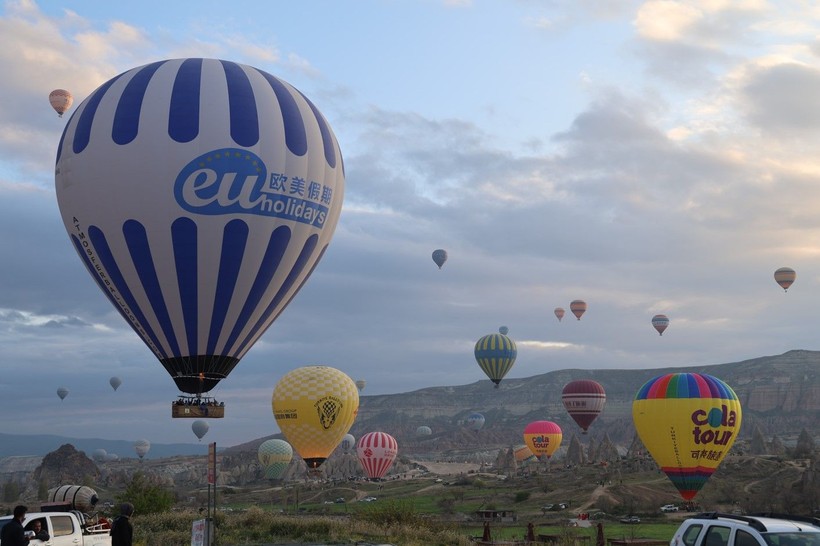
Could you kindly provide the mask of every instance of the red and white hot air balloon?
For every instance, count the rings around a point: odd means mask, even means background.
[[[565,385],[562,392],[562,401],[565,408],[574,421],[582,428],[584,435],[592,423],[603,410],[606,400],[606,395],[603,386],[594,380],[574,380]]]
[[[391,467],[397,455],[398,449],[396,440],[389,434],[382,432],[371,432],[362,436],[357,443],[357,452],[358,458],[368,478],[373,479],[382,478],[388,471]]]

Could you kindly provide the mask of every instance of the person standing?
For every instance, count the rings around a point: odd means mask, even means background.
[[[0,532],[0,541],[3,546],[26,546],[30,543],[30,538],[26,536],[22,523],[27,512],[27,506],[19,505],[13,509],[13,518],[4,526]]]
[[[114,519],[111,529],[109,533],[112,539],[112,546],[132,546],[133,534],[133,527],[130,521],[130,518],[134,511],[134,506],[130,503],[124,503],[120,505],[120,515]]]

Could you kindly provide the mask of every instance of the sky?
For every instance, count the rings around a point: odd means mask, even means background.
[[[272,389],[281,376],[299,366],[326,364],[367,382],[361,396],[408,392],[428,387],[487,382],[487,400],[476,400],[476,408],[491,405],[493,389],[473,358],[475,340],[506,325],[519,353],[508,378],[526,377],[562,369],[641,369],[721,364],[800,349],[819,350],[820,264],[820,9],[814,2],[746,0],[382,0],[287,2],[116,2],[16,0],[0,6],[0,88],[0,348],[0,432],[168,442],[196,441],[188,420],[170,418],[169,404],[179,392],[161,365],[100,292],[72,248],[58,211],[54,185],[55,150],[68,117],[58,118],[47,102],[52,88],[70,89],[77,105],[102,83],[130,68],[168,58],[213,57],[255,66],[288,82],[309,97],[331,124],[344,156],[346,178],[343,211],[327,253],[298,295],[213,394],[226,402],[226,418],[212,421],[206,440],[227,447],[279,432],[270,409]],[[797,280],[786,294],[774,281],[773,272],[784,265],[797,270]],[[659,312],[670,317],[670,327],[659,337],[649,322]],[[585,299],[589,309],[579,322],[568,311],[570,300]],[[450,257],[440,271],[430,257],[434,249],[445,248]],[[116,392],[107,383],[113,375],[124,382]],[[555,306],[568,309],[562,322],[553,315]],[[71,391],[61,402],[55,390],[62,385]]]

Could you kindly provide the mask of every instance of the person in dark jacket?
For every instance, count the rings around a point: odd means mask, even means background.
[[[26,518],[27,506],[19,505],[14,508],[13,517],[9,522],[5,524],[0,532],[0,540],[3,546],[27,546],[31,540],[26,536],[22,521]]]
[[[112,546],[132,546],[133,534],[133,527],[130,521],[130,518],[134,511],[134,506],[130,503],[124,503],[120,505],[120,516],[114,519],[110,532],[112,539]]]
[[[37,539],[44,542],[48,541],[50,537],[49,533],[43,528],[42,524],[42,520],[38,519],[33,521],[26,525],[26,529],[31,531],[35,534],[31,539]]]

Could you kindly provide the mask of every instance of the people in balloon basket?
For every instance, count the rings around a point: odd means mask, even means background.
[[[112,546],[132,546],[133,534],[133,527],[129,519],[133,515],[134,507],[131,503],[124,503],[120,505],[120,514],[113,522],[111,526],[110,534],[112,541]]]
[[[3,526],[0,532],[0,542],[4,546],[27,546],[30,541],[22,524],[27,512],[27,506],[19,505],[13,509],[13,518]]]

